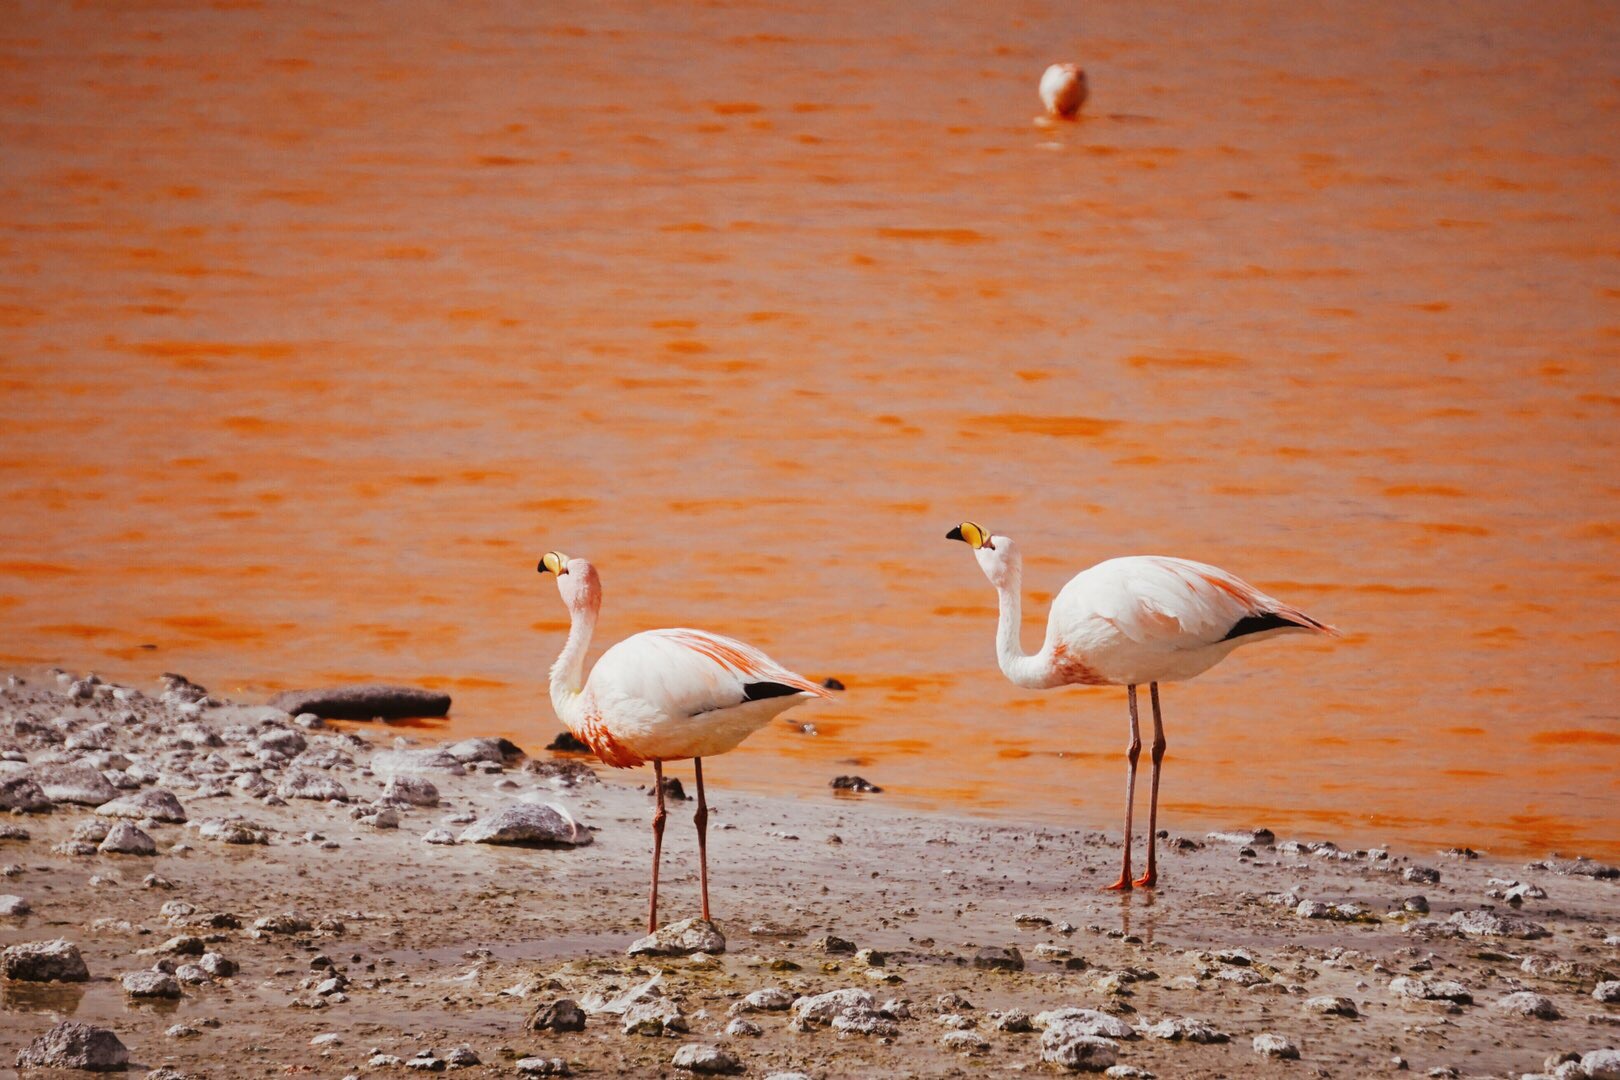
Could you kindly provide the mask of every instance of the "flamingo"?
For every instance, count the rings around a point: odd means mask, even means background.
[[[601,604],[601,585],[597,570],[588,561],[551,550],[539,561],[538,572],[555,574],[559,592],[570,613],[570,632],[550,672],[550,696],[558,718],[607,765],[625,769],[652,762],[657,804],[652,823],[653,855],[648,920],[649,934],[657,930],[659,864],[666,813],[662,763],[685,758],[693,759],[697,794],[695,820],[699,853],[702,919],[710,920],[706,852],[707,809],[701,759],[729,751],[780,713],[812,697],[831,697],[823,687],[785,668],[754,647],[718,634],[683,628],[651,630],[633,635],[608,649],[585,678],[585,659]]]
[[[1017,686],[1038,690],[1067,685],[1126,685],[1130,721],[1122,870],[1118,880],[1106,888],[1123,891],[1156,885],[1156,824],[1161,762],[1166,748],[1158,683],[1191,679],[1212,667],[1240,645],[1286,633],[1307,632],[1338,636],[1339,631],[1264,593],[1226,571],[1207,564],[1166,556],[1138,556],[1109,559],[1075,575],[1052,602],[1045,640],[1039,653],[1026,656],[1020,642],[1022,556],[1013,541],[969,521],[949,530],[946,538],[967,543],[999,597],[998,662],[1003,674]],[[1149,683],[1154,722],[1147,860],[1145,873],[1133,882],[1131,864],[1132,812],[1141,741],[1136,687]]]
[[[1039,84],[1039,95],[1049,114],[1064,119],[1072,119],[1077,115],[1088,96],[1088,85],[1085,71],[1073,63],[1053,63],[1044,72]]]

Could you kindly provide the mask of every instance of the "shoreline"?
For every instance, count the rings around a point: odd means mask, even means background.
[[[1023,1031],[1050,1009],[1085,1008],[1109,1045],[1085,1053],[1162,1075],[1363,1075],[1457,1067],[1462,1075],[1518,1076],[1540,1071],[1548,1054],[1597,1050],[1620,1043],[1620,1007],[1592,997],[1599,983],[1620,977],[1620,882],[1567,874],[1587,867],[1370,851],[1245,834],[1176,836],[1161,841],[1161,888],[1120,897],[1100,890],[1118,866],[1117,836],[1087,830],[892,809],[881,796],[817,801],[716,790],[711,802],[710,862],[714,912],[728,948],[712,958],[628,958],[624,950],[644,929],[651,800],[631,783],[608,782],[574,757],[503,758],[492,740],[446,744],[400,738],[400,729],[302,726],[267,706],[204,705],[175,690],[159,698],[132,689],[30,681],[0,693],[0,780],[90,766],[120,797],[168,789],[184,809],[185,824],[97,814],[96,791],[0,822],[28,835],[0,841],[0,893],[23,897],[33,912],[0,919],[0,946],[67,938],[84,956],[88,983],[1,981],[0,1071],[57,1020],[80,1020],[114,1030],[138,1065],[212,1077],[279,1075],[284,1063],[308,1060],[319,1075],[399,1075],[426,1048],[442,1063],[463,1043],[481,1060],[464,1075],[515,1076],[518,1060],[562,1058],[576,1074],[685,1075],[671,1063],[687,1042],[723,1048],[749,1075],[1065,1071],[1042,1057],[1079,1054],[1060,1017]],[[590,844],[542,849],[445,842],[515,807],[556,803],[589,831]],[[665,838],[661,915],[670,924],[697,913],[690,802],[675,802]],[[131,999],[119,981],[128,973],[193,966],[194,947],[221,954],[241,971],[177,982],[178,999]],[[802,999],[837,990],[873,998],[834,1025],[748,1004],[748,995],[773,986]],[[588,1006],[583,1031],[528,1031],[530,1013],[566,997]],[[641,1004],[656,1035],[623,1033],[624,1016],[594,1006],[656,978]],[[152,855],[104,853],[90,836],[125,819],[152,841]],[[1299,1062],[1263,1055],[1250,1043],[1273,1034],[1295,1046]],[[1314,1001],[1349,997],[1355,1017],[1320,1011]],[[266,843],[227,843],[231,820]]]

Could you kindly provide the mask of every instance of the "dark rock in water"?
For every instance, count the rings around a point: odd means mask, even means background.
[[[684,801],[688,799],[680,780],[675,777],[664,777],[663,782],[663,787],[666,800]],[[649,796],[657,795],[657,788],[649,788]]]
[[[1021,971],[1025,966],[1024,958],[1016,946],[1007,946],[1003,947],[987,947],[979,950],[973,960],[973,966],[984,970]]]
[[[16,1056],[16,1065],[19,1069],[30,1068],[74,1069],[90,1071],[121,1071],[127,1067],[129,1056],[128,1050],[111,1030],[74,1022],[62,1022],[37,1038]]]
[[[84,982],[89,980],[88,970],[76,946],[62,938],[50,941],[23,943],[6,948],[0,955],[0,971],[7,979],[32,982]]]
[[[547,804],[519,803],[508,807],[486,819],[474,823],[460,835],[459,842],[538,846],[580,846],[593,842],[590,830],[576,822],[561,808]]]
[[[846,690],[846,686],[842,681],[835,677],[827,677],[821,684],[823,688],[833,691],[841,692]]]
[[[829,783],[833,789],[862,793],[881,793],[883,789],[860,776],[845,775],[836,777]]]
[[[173,793],[163,788],[152,788],[140,792],[122,796],[97,807],[96,812],[99,816],[139,819],[149,819],[160,822],[183,823],[188,820],[182,805]]]
[[[51,810],[52,804],[36,781],[25,775],[13,775],[0,779],[0,811],[45,812]]]
[[[525,1029],[533,1031],[546,1031],[560,1033],[582,1031],[586,1024],[586,1015],[574,1000],[565,998],[552,1002],[538,1005],[531,1013],[525,1024]]]
[[[447,694],[412,687],[378,684],[359,684],[332,688],[284,691],[273,696],[268,704],[293,715],[308,713],[327,719],[368,720],[374,718],[401,718],[445,716],[449,710],[452,698]]]
[[[580,740],[570,732],[565,730],[557,735],[545,748],[545,750],[574,753],[591,753],[590,747]]]

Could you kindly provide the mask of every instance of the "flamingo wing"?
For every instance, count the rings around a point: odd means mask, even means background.
[[[752,701],[801,695],[830,696],[821,686],[783,667],[754,646],[724,636],[700,630],[677,628],[642,632],[620,642],[603,655],[591,673],[591,684],[597,694],[638,700],[669,717],[690,717],[738,707]]]
[[[1235,638],[1270,630],[1295,629],[1334,633],[1333,629],[1217,567],[1190,560],[1164,556],[1140,556],[1110,560],[1091,569],[1075,580],[1082,585],[1081,596],[1095,615],[1112,624],[1122,634],[1139,644],[1172,649],[1197,649]]]

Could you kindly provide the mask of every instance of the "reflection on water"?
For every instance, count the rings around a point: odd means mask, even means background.
[[[1052,594],[1079,568],[1116,553],[1165,552],[1216,562],[1349,631],[1340,643],[1284,640],[1247,648],[1194,684],[1166,688],[1165,822],[1173,831],[1243,823],[1348,839],[1620,855],[1609,811],[1617,792],[1616,457],[1620,291],[1613,170],[1620,153],[1620,13],[1600,7],[1563,18],[1505,5],[1478,12],[1385,5],[1340,12],[1209,5],[1195,18],[1149,10],[934,8],[929,18],[836,4],[813,17],[748,3],[717,9],[518,10],[489,4],[320,13],[186,3],[149,8],[45,6],[0,40],[0,662],[56,662],[136,679],[178,669],[229,695],[376,677],[447,688],[457,700],[449,728],[542,744],[554,729],[542,681],[567,624],[534,559],[550,546],[591,556],[605,574],[604,642],[650,625],[701,625],[755,640],[791,666],[849,684],[836,701],[759,735],[712,770],[718,782],[818,793],[852,756],[893,802],[1114,826],[1126,713],[1117,688],[1035,695],[1006,685],[993,665],[993,596],[944,527],[969,516],[1020,538],[1028,560],[1030,642]],[[1093,110],[1078,124],[1032,126],[1038,72],[1060,54],[1089,68]]]
[[[85,984],[69,983],[31,983],[7,979],[0,981],[0,1009],[7,1011],[51,1014],[59,1018],[72,1017],[78,1010],[86,992]]]

